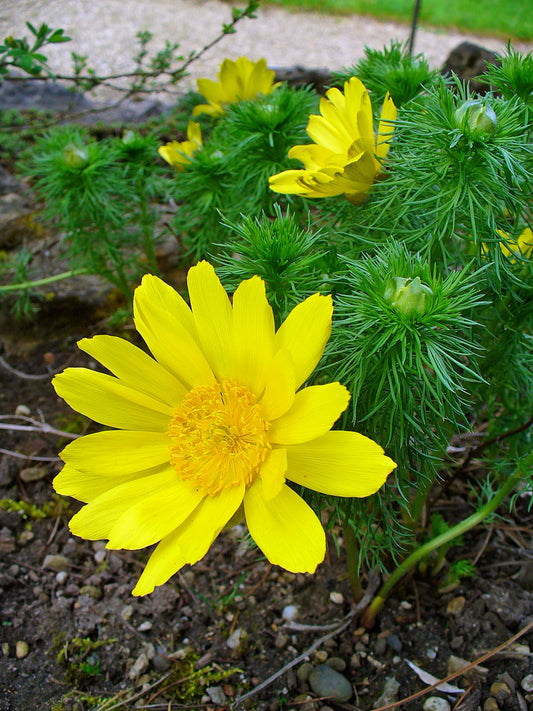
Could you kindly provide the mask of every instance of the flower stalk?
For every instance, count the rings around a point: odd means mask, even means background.
[[[368,629],[373,627],[376,619],[386,600],[394,588],[407,573],[421,560],[435,550],[462,535],[482,522],[499,507],[520,480],[527,476],[533,466],[533,452],[519,463],[512,474],[504,483],[496,494],[480,509],[470,516],[449,529],[416,549],[399,565],[395,569],[378,592],[361,619],[361,624]]]

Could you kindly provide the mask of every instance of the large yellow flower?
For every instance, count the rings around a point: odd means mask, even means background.
[[[383,104],[377,137],[374,137],[372,108],[367,90],[358,78],[352,77],[344,86],[344,94],[337,88],[331,88],[320,102],[320,115],[310,115],[307,132],[315,144],[294,146],[289,152],[288,156],[299,160],[305,165],[305,169],[285,171],[269,178],[270,188],[279,193],[297,194],[309,198],[334,196],[344,194],[351,201],[357,204],[361,203],[382,169],[383,162],[387,154],[397,113],[396,108],[388,93]]]
[[[224,105],[254,98],[260,94],[265,95],[271,93],[280,83],[274,83],[275,72],[267,68],[266,60],[262,58],[255,63],[245,57],[241,57],[234,61],[226,58],[223,62],[218,73],[218,82],[209,79],[203,78],[197,80],[198,92],[210,103],[197,105],[193,110],[193,115],[204,113],[216,116],[225,114]]]
[[[360,498],[376,492],[395,465],[375,442],[355,432],[329,431],[349,401],[349,393],[339,382],[302,388],[321,357],[331,329],[332,297],[315,294],[296,306],[276,332],[263,281],[258,276],[242,282],[235,292],[232,304],[209,263],[201,262],[187,273],[191,309],[175,290],[154,276],[145,276],[134,297],[134,323],[155,358],[121,338],[103,335],[80,341],[79,347],[107,368],[113,375],[72,367],[53,378],[55,389],[74,409],[114,430],[87,435],[68,445],[61,454],[66,465],[54,480],[55,490],[87,503],[70,521],[72,533],[90,539],[109,539],[108,548],[138,549],[158,542],[132,594],[149,594],[187,563],[192,564],[202,558],[225,525],[245,518],[251,535],[270,562],[294,572],[313,572],[325,555],[325,536],[320,521],[308,505],[286,483],[286,479],[326,494]]]
[[[200,124],[189,120],[187,128],[187,140],[182,142],[172,141],[158,148],[158,151],[162,158],[178,171],[183,171],[196,151],[203,146]]]

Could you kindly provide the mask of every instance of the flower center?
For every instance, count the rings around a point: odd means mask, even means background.
[[[168,433],[171,440],[170,461],[175,470],[183,479],[204,490],[207,495],[214,495],[229,487],[244,484],[249,487],[257,474],[270,448],[267,435],[269,424],[264,418],[256,397],[248,389],[224,378],[213,385],[196,387],[188,393],[172,417]]]

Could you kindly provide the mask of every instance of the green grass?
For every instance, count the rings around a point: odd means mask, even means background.
[[[533,40],[533,13],[529,4],[530,0],[421,0],[419,25],[450,29],[456,29],[460,31],[515,40]],[[359,14],[370,15],[381,20],[394,20],[410,23],[415,0],[264,0],[265,4],[269,4],[287,7],[341,14]]]

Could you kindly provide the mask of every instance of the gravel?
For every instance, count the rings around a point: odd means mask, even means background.
[[[73,42],[45,47],[51,67],[58,73],[70,73],[72,69],[71,50],[88,57],[88,63],[98,74],[127,72],[134,68],[133,57],[137,50],[135,35],[140,30],[150,30],[154,36],[150,46],[154,52],[162,48],[166,40],[178,43],[184,56],[202,47],[216,37],[223,24],[230,21],[232,3],[214,0],[92,0],[3,0],[0,7],[0,36],[29,34],[24,21],[35,23],[45,22],[55,28],[62,27]],[[294,12],[271,6],[260,7],[257,19],[239,22],[237,33],[226,37],[191,66],[190,74],[180,86],[184,89],[195,88],[195,79],[200,76],[214,76],[223,57],[237,58],[243,54],[254,60],[264,56],[271,67],[284,67],[296,65],[334,70],[353,64],[363,55],[365,46],[379,49],[392,40],[407,41],[410,30],[409,26],[356,15],[334,16],[302,11]],[[414,51],[423,53],[433,67],[440,67],[452,49],[466,39],[492,50],[503,51],[508,38],[497,39],[453,32],[435,31],[420,27],[417,34]],[[533,50],[533,43],[515,42],[515,48],[525,52]],[[110,90],[99,89],[94,97],[100,99],[111,99]]]

